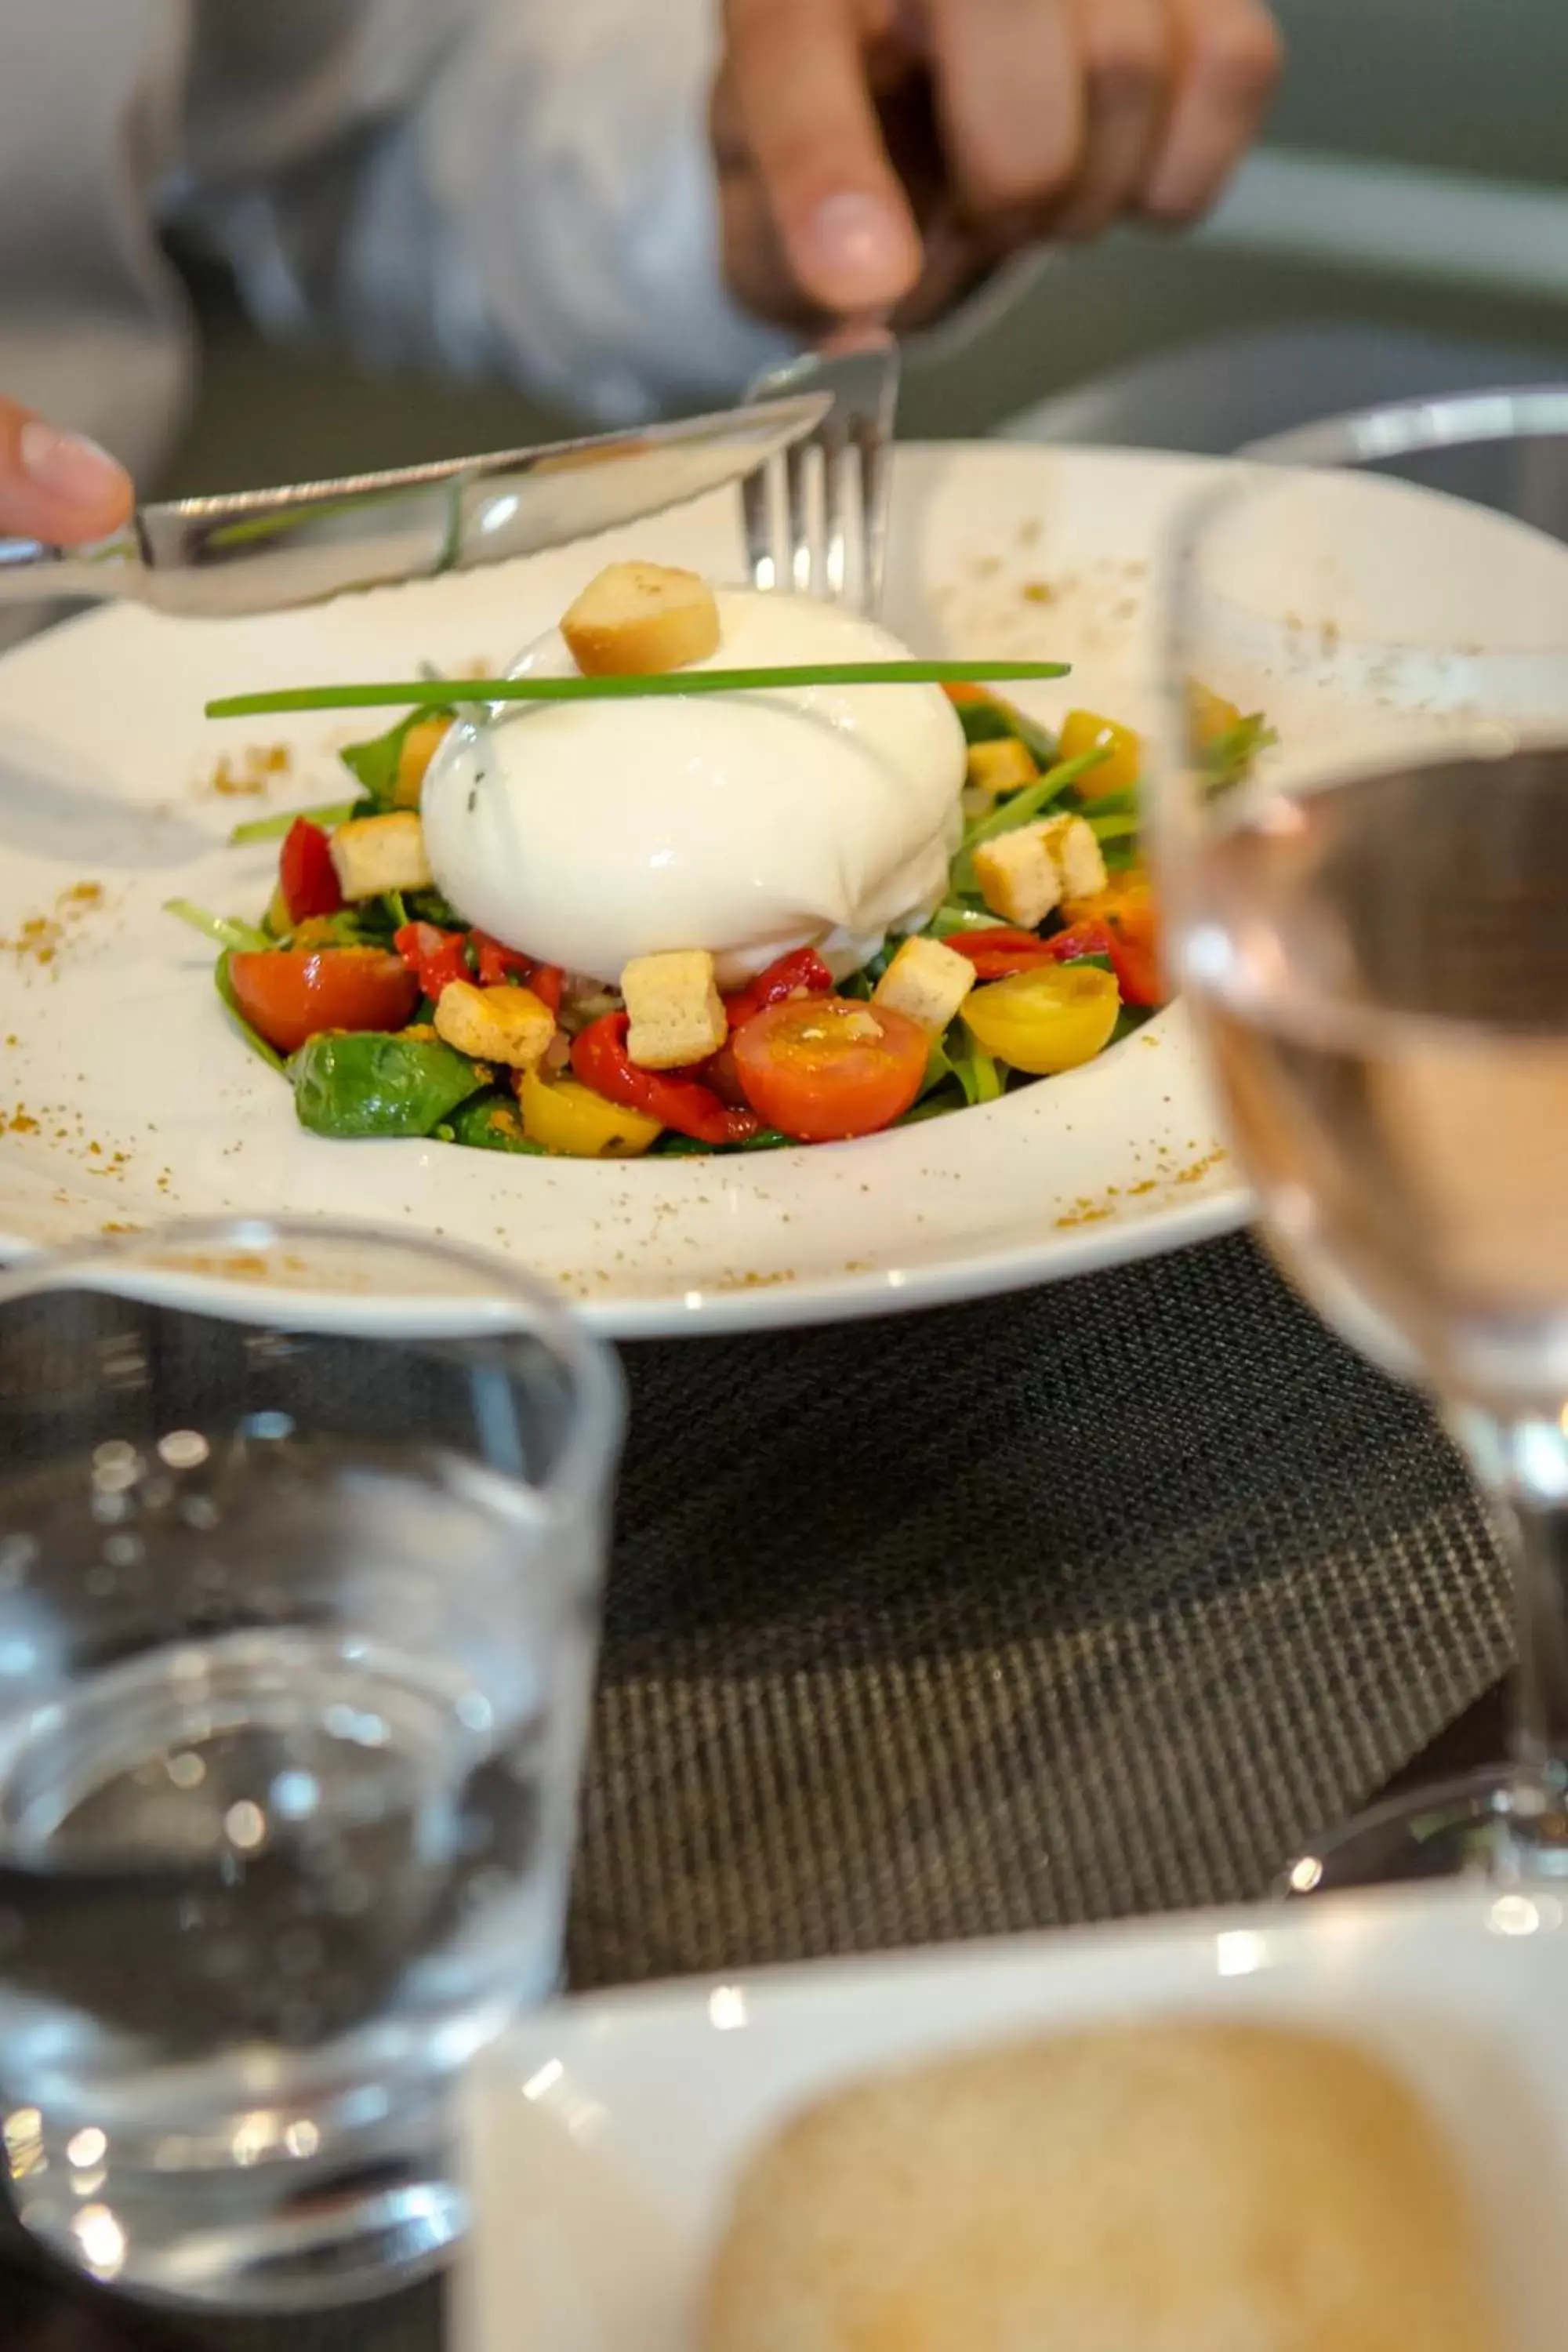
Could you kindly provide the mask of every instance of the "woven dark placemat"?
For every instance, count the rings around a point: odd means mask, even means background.
[[[1287,1292],[1248,1242],[1238,1239],[1040,1292],[872,1326],[628,1349],[632,1412],[569,1949],[574,1983],[587,1985],[1074,1921],[1259,1894],[1291,1851],[1357,1806],[1478,1696],[1506,1661],[1503,1574],[1461,1466],[1426,1408],[1357,1362]],[[436,2352],[440,2297],[433,2288],[345,2316],[271,2326],[130,2321],[104,2305],[50,2294],[27,2307],[16,2279],[3,2342],[37,2352],[183,2346],[256,2352]]]

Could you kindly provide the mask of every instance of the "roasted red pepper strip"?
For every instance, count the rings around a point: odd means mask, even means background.
[[[326,832],[306,818],[297,818],[284,838],[279,859],[279,885],[291,924],[297,925],[310,918],[329,916],[340,910],[344,902]]]
[[[540,963],[533,966],[527,984],[550,1011],[559,1015],[564,985],[565,974],[562,968],[552,964]]]
[[[752,1112],[728,1109],[710,1087],[685,1074],[645,1071],[633,1065],[626,1053],[629,1017],[622,1012],[605,1014],[581,1032],[573,1043],[571,1056],[574,1073],[583,1083],[611,1102],[643,1112],[680,1133],[711,1146],[744,1142],[757,1132],[758,1121]]]
[[[495,986],[514,981],[529,985],[533,966],[530,958],[508,948],[487,934],[476,929],[469,935],[477,956],[477,978],[480,986]]]
[[[1112,941],[1105,925],[1086,921],[1045,939],[1037,934],[1003,928],[950,936],[944,943],[973,962],[981,982],[1002,979],[1050,963],[1070,961],[1088,955],[1112,955]]]
[[[1107,950],[1123,1003],[1128,1005],[1155,1007],[1166,1002],[1163,972],[1152,943],[1123,931],[1113,923],[1107,927]]]
[[[394,936],[394,947],[417,978],[424,994],[434,1003],[438,1002],[443,989],[453,981],[471,979],[466,950],[468,942],[466,933],[445,930],[428,922],[415,922],[401,927]]]
[[[1068,962],[1089,956],[1105,956],[1113,954],[1114,941],[1109,927],[1097,919],[1085,919],[1059,931],[1042,942],[1055,962]]]
[[[762,1010],[795,996],[832,993],[835,984],[831,972],[813,948],[801,948],[778,959],[742,989],[723,998],[731,1029],[737,1029]]]

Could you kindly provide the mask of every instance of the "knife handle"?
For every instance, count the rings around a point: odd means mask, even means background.
[[[53,600],[58,598],[102,600],[139,594],[143,569],[142,556],[134,529],[128,528],[104,540],[73,549],[24,538],[0,538],[0,604]]]

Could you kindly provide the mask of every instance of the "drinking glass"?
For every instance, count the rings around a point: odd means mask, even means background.
[[[1341,1333],[1391,1371],[1429,1387],[1494,1506],[1517,1575],[1519,1654],[1512,1763],[1378,1811],[1296,1862],[1294,1890],[1481,1866],[1506,1874],[1568,1871],[1568,389],[1416,404],[1306,428],[1215,472],[1178,520],[1166,586],[1166,733],[1154,816],[1169,957],[1211,1060],[1234,1142],[1284,1268]]]
[[[247,1221],[194,1224],[30,1262],[0,1281],[0,2107],[11,2196],[26,2228],[92,2277],[153,2296],[254,2310],[339,2301],[400,2284],[437,2262],[465,2219],[449,2161],[447,2090],[470,2053],[555,1982],[594,1656],[608,1490],[621,1415],[612,1361],[533,1284],[478,1255],[364,1229]]]

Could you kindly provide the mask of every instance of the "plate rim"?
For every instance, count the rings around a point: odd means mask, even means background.
[[[883,1264],[810,1276],[675,1287],[639,1296],[563,1291],[567,1309],[601,1338],[635,1342],[826,1326],[944,1307],[1021,1292],[1201,1244],[1242,1228],[1254,1213],[1251,1195],[1228,1160],[1214,1181],[1190,1201],[1162,1199],[1142,1213],[1095,1221],[1076,1231],[1051,1230],[967,1248],[962,1241],[910,1265]],[[1222,470],[1227,461],[1180,452],[1072,443],[1022,443],[994,437],[900,441],[895,457],[919,467],[975,465],[1009,473],[1024,467],[1089,460],[1152,475]],[[49,642],[77,644],[134,609],[106,603],[67,616],[44,634]],[[0,1189],[0,1264],[16,1264],[57,1246],[10,1230]],[[193,1291],[209,1309],[222,1301],[219,1279],[193,1276]],[[41,641],[30,637],[0,653],[0,674]],[[416,581],[369,592],[379,597],[429,586]],[[365,1329],[378,1320],[374,1301],[359,1300]],[[504,1244],[476,1241],[475,1244],[504,1257]],[[330,1218],[335,1211],[289,1212]]]

